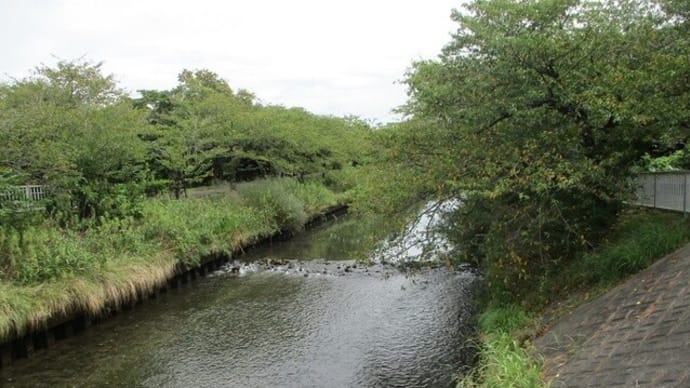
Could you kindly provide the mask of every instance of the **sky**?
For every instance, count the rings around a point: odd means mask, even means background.
[[[461,0],[350,0],[346,1],[308,0],[260,0],[226,1],[126,0],[108,1],[90,0],[0,0],[0,45],[4,54],[0,57],[0,79],[4,82],[29,76],[32,69],[42,64],[52,66],[59,60],[75,60],[81,58],[94,62],[103,62],[103,73],[114,74],[120,86],[133,95],[140,89],[171,89],[177,84],[177,75],[184,69],[209,69],[227,81],[234,90],[246,89],[255,94],[262,103],[302,107],[314,113],[339,116],[354,115],[372,122],[383,123],[401,119],[391,110],[407,101],[406,88],[401,82],[414,60],[436,58],[457,26],[450,20],[451,9],[461,7]]]

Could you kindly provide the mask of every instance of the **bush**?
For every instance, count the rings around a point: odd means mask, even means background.
[[[459,252],[458,260],[474,263],[482,268],[486,277],[491,300],[507,303],[513,303],[523,300],[526,295],[533,291],[545,273],[574,260],[583,252],[598,243],[617,219],[619,205],[582,192],[553,192],[547,194],[517,195],[505,195],[495,198],[479,195],[470,195],[462,201],[464,205],[449,217],[448,236]]]
[[[305,210],[305,204],[294,192],[298,191],[295,185],[299,184],[289,179],[266,179],[246,183],[238,184],[237,189],[245,203],[272,219],[276,228],[294,233],[302,229],[307,220],[308,216]]]

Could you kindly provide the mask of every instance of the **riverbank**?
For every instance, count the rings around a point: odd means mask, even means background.
[[[479,318],[480,348],[480,360],[472,375],[458,381],[458,387],[536,387],[545,385],[544,377],[548,380],[554,376],[548,370],[545,377],[543,368],[543,356],[532,345],[534,339],[543,335],[560,318],[574,311],[576,307],[605,293],[662,257],[676,250],[690,240],[690,221],[679,214],[640,209],[628,209],[614,229],[611,239],[592,252],[582,255],[579,259],[542,278],[534,289],[530,291],[521,305],[501,305],[488,301],[487,306]],[[562,333],[567,336],[577,333]],[[615,309],[621,306],[608,306]],[[554,361],[547,359],[547,364]]]
[[[200,267],[206,258],[231,257],[263,239],[295,232],[327,212],[336,209],[340,202],[339,196],[317,183],[299,183],[292,180],[280,179],[238,185],[237,192],[221,197],[178,201],[149,199],[142,204],[142,218],[103,220],[90,228],[79,230],[58,227],[49,220],[28,229],[20,237],[8,230],[2,230],[0,246],[12,263],[9,273],[3,273],[0,286],[0,344],[40,331],[71,318],[84,315],[94,317],[109,313],[157,291],[178,274]]]
[[[535,348],[544,358],[542,373],[544,380],[550,387],[613,386],[648,387],[690,387],[690,372],[687,368],[690,349],[688,338],[690,331],[690,291],[687,286],[690,272],[690,243],[681,248],[666,256],[605,294],[583,305],[551,324],[548,331],[534,342]]]

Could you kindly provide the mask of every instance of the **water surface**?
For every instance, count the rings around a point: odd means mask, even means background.
[[[322,258],[313,262],[293,263],[290,270],[242,271],[242,275],[233,274],[227,269],[159,297],[88,330],[82,335],[59,342],[50,348],[0,371],[1,385],[9,387],[100,386],[147,387],[425,387],[448,386],[452,375],[470,362],[471,354],[464,347],[471,330],[472,292],[476,277],[472,272],[441,269],[427,270],[408,277],[389,267],[379,265],[355,272],[335,271],[332,259],[348,258],[348,243],[338,244],[328,239],[341,237],[328,231],[343,227],[336,224],[303,235],[292,241],[252,251],[247,258]]]

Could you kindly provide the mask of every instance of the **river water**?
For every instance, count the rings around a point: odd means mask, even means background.
[[[240,274],[234,273],[232,265],[205,278],[146,302],[132,311],[118,315],[76,337],[60,341],[47,350],[0,370],[0,386],[14,387],[99,386],[150,387],[450,387],[453,374],[469,365],[473,356],[467,345],[470,336],[474,288],[477,278],[472,272],[441,269],[424,270],[411,275],[402,274],[390,266],[380,264],[369,267],[334,260],[349,258],[348,252],[356,247],[357,231],[365,234],[365,228],[358,228],[356,222],[346,221],[353,225],[336,223],[305,233],[290,241],[256,249],[247,254],[243,260],[292,259],[291,263],[275,268],[241,265]]]

